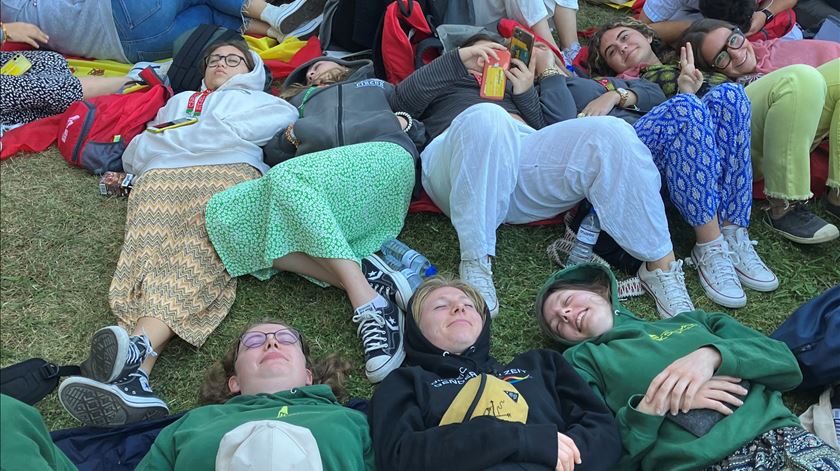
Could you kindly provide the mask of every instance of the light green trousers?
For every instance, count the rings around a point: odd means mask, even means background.
[[[840,58],[826,63],[818,69],[805,65],[792,65],[775,71],[748,85],[745,90],[752,104],[752,142],[751,146],[754,180],[764,179],[766,196],[790,200],[803,200],[811,197],[810,184],[810,150],[826,136],[830,136],[828,187],[840,187]]]

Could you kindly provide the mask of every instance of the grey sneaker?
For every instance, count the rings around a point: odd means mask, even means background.
[[[732,261],[738,277],[742,285],[753,290],[764,292],[769,292],[778,288],[780,281],[761,259],[754,248],[758,242],[750,239],[747,229],[743,227],[739,227],[732,232],[725,230],[723,235],[733,255]]]
[[[671,261],[668,272],[658,269],[651,271],[647,270],[646,263],[642,263],[638,271],[638,275],[643,288],[655,299],[658,313],[663,318],[673,317],[683,312],[693,311],[694,307],[686,288],[684,274],[682,269],[683,261]]]
[[[827,222],[809,210],[805,202],[793,202],[792,209],[782,216],[776,219],[772,218],[768,210],[764,216],[764,222],[772,229],[788,239],[801,244],[816,244],[830,241],[840,237],[840,232],[836,226]]]
[[[375,308],[370,304],[354,312],[353,322],[358,324],[357,333],[362,341],[365,359],[365,372],[368,379],[371,383],[380,383],[393,370],[399,367],[405,358],[403,344],[404,312],[390,301],[385,308]]]
[[[105,383],[111,383],[121,378],[127,377],[138,369],[149,355],[156,356],[148,339],[145,335],[135,336],[129,336],[126,330],[118,326],[109,326],[98,330],[92,337],[89,357],[81,363],[81,375]]]
[[[709,298],[714,302],[727,308],[739,308],[745,306],[747,299],[735,270],[732,254],[725,239],[721,236],[719,240],[702,247],[695,245],[691,253],[691,260],[698,273],[700,283]]]
[[[499,304],[495,287],[493,281],[493,276],[491,263],[489,255],[479,259],[467,260],[461,260],[459,267],[459,274],[461,279],[476,288],[482,296],[489,310],[491,317],[495,317],[499,311]]]
[[[87,426],[112,427],[121,426],[129,423],[166,416],[170,413],[167,405],[154,393],[149,385],[147,376],[143,371],[139,370],[114,384],[107,384],[83,377],[70,377],[60,384],[58,395],[62,406],[75,418]]]

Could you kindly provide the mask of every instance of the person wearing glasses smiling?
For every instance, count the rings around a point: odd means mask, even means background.
[[[282,321],[271,319],[249,325],[233,343],[224,356],[208,370],[199,395],[201,406],[192,410],[162,430],[136,469],[141,470],[183,469],[231,471],[245,469],[312,471],[318,470],[349,471],[372,470],[374,457],[367,419],[363,413],[341,405],[346,398],[344,383],[350,364],[335,354],[313,361],[306,341],[299,332]],[[4,419],[1,439],[4,469],[21,469],[25,468],[75,470],[75,466],[53,443],[37,410],[3,394],[0,398]]]
[[[731,79],[751,83],[745,90],[753,103],[753,112],[761,115],[763,104],[761,97],[784,92],[783,86],[777,83],[792,66],[799,68],[812,77],[813,88],[808,89],[809,83],[801,84],[814,100],[814,108],[800,108],[808,113],[796,114],[799,109],[789,110],[782,123],[776,123],[768,118],[764,123],[764,131],[754,135],[753,149],[759,144],[756,140],[763,140],[765,150],[781,142],[793,140],[797,142],[796,152],[787,153],[781,162],[769,160],[756,162],[756,167],[763,171],[768,194],[773,205],[767,219],[770,226],[787,237],[788,231],[783,217],[792,211],[781,200],[798,200],[797,195],[811,197],[808,152],[827,137],[829,142],[829,170],[826,193],[823,199],[824,210],[840,221],[840,105],[840,44],[830,41],[810,40],[788,41],[774,40],[745,42],[743,33],[726,22],[715,20],[702,20],[694,23],[685,33],[684,40],[694,45],[694,53],[699,67],[707,71],[719,71]],[[824,96],[822,107],[816,103]],[[815,67],[816,71],[808,70],[808,66]],[[771,193],[778,192],[783,199]]]
[[[155,125],[189,117],[188,124],[142,133],[132,140],[123,154],[124,170],[137,176],[128,200],[124,242],[109,291],[109,304],[120,325],[101,328],[91,338],[90,356],[82,364],[82,376],[68,378],[59,387],[59,399],[69,413],[86,425],[113,426],[168,414],[168,407],[151,389],[148,377],[160,352],[175,335],[195,347],[200,347],[229,312],[236,295],[236,281],[226,270],[211,243],[205,225],[205,208],[212,195],[246,180],[256,179],[268,169],[260,146],[297,119],[297,110],[285,101],[264,92],[266,77],[261,59],[241,41],[224,41],[210,45],[204,55],[205,72],[201,91],[185,91],[170,98],[146,130],[154,129]]]
[[[772,229],[791,241],[803,244],[818,244],[836,239],[840,234],[837,227],[823,219],[809,209],[805,202],[812,196],[810,189],[810,152],[814,144],[830,133],[835,137],[840,130],[837,116],[838,78],[840,74],[840,62],[831,59],[835,45],[820,47],[824,42],[810,40],[785,42],[771,41],[752,43],[743,41],[732,25],[714,20],[702,20],[698,24],[722,24],[728,30],[719,35],[717,47],[704,48],[701,40],[691,39],[687,31],[684,43],[691,42],[696,64],[710,64],[719,56],[723,69],[706,68],[703,84],[696,94],[701,97],[714,86],[737,79],[743,83],[752,108],[751,125],[751,154],[754,180],[764,180],[764,192],[771,205],[763,219]],[[672,49],[663,43],[648,26],[633,20],[621,20],[603,25],[593,36],[590,44],[588,62],[592,74],[616,75],[620,78],[643,78],[658,84],[668,97],[677,94],[680,69]],[[840,179],[839,136],[829,140],[835,145],[830,150],[829,191],[825,203],[826,211],[836,217]],[[789,51],[787,44],[794,44],[795,55],[787,55],[785,61],[773,54],[757,60],[756,51],[765,46],[770,50]],[[768,64],[793,64],[765,74],[745,76],[743,69],[754,72]],[[694,28],[693,38],[707,35]],[[797,60],[815,65],[825,62],[818,70]],[[609,46],[614,46],[615,53],[607,55]]]

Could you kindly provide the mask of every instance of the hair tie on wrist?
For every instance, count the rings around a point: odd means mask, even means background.
[[[413,125],[413,119],[409,113],[401,111],[394,112],[394,116],[402,117],[408,122],[407,126],[402,130],[407,133],[412,129]]]

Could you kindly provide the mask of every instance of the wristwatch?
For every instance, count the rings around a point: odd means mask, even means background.
[[[624,108],[629,98],[629,93],[626,89],[618,87],[614,90],[620,95],[620,99],[618,105],[619,107]]]
[[[774,15],[769,9],[765,8],[761,10],[760,10],[766,17],[766,19],[765,24],[771,20],[774,16]]]

